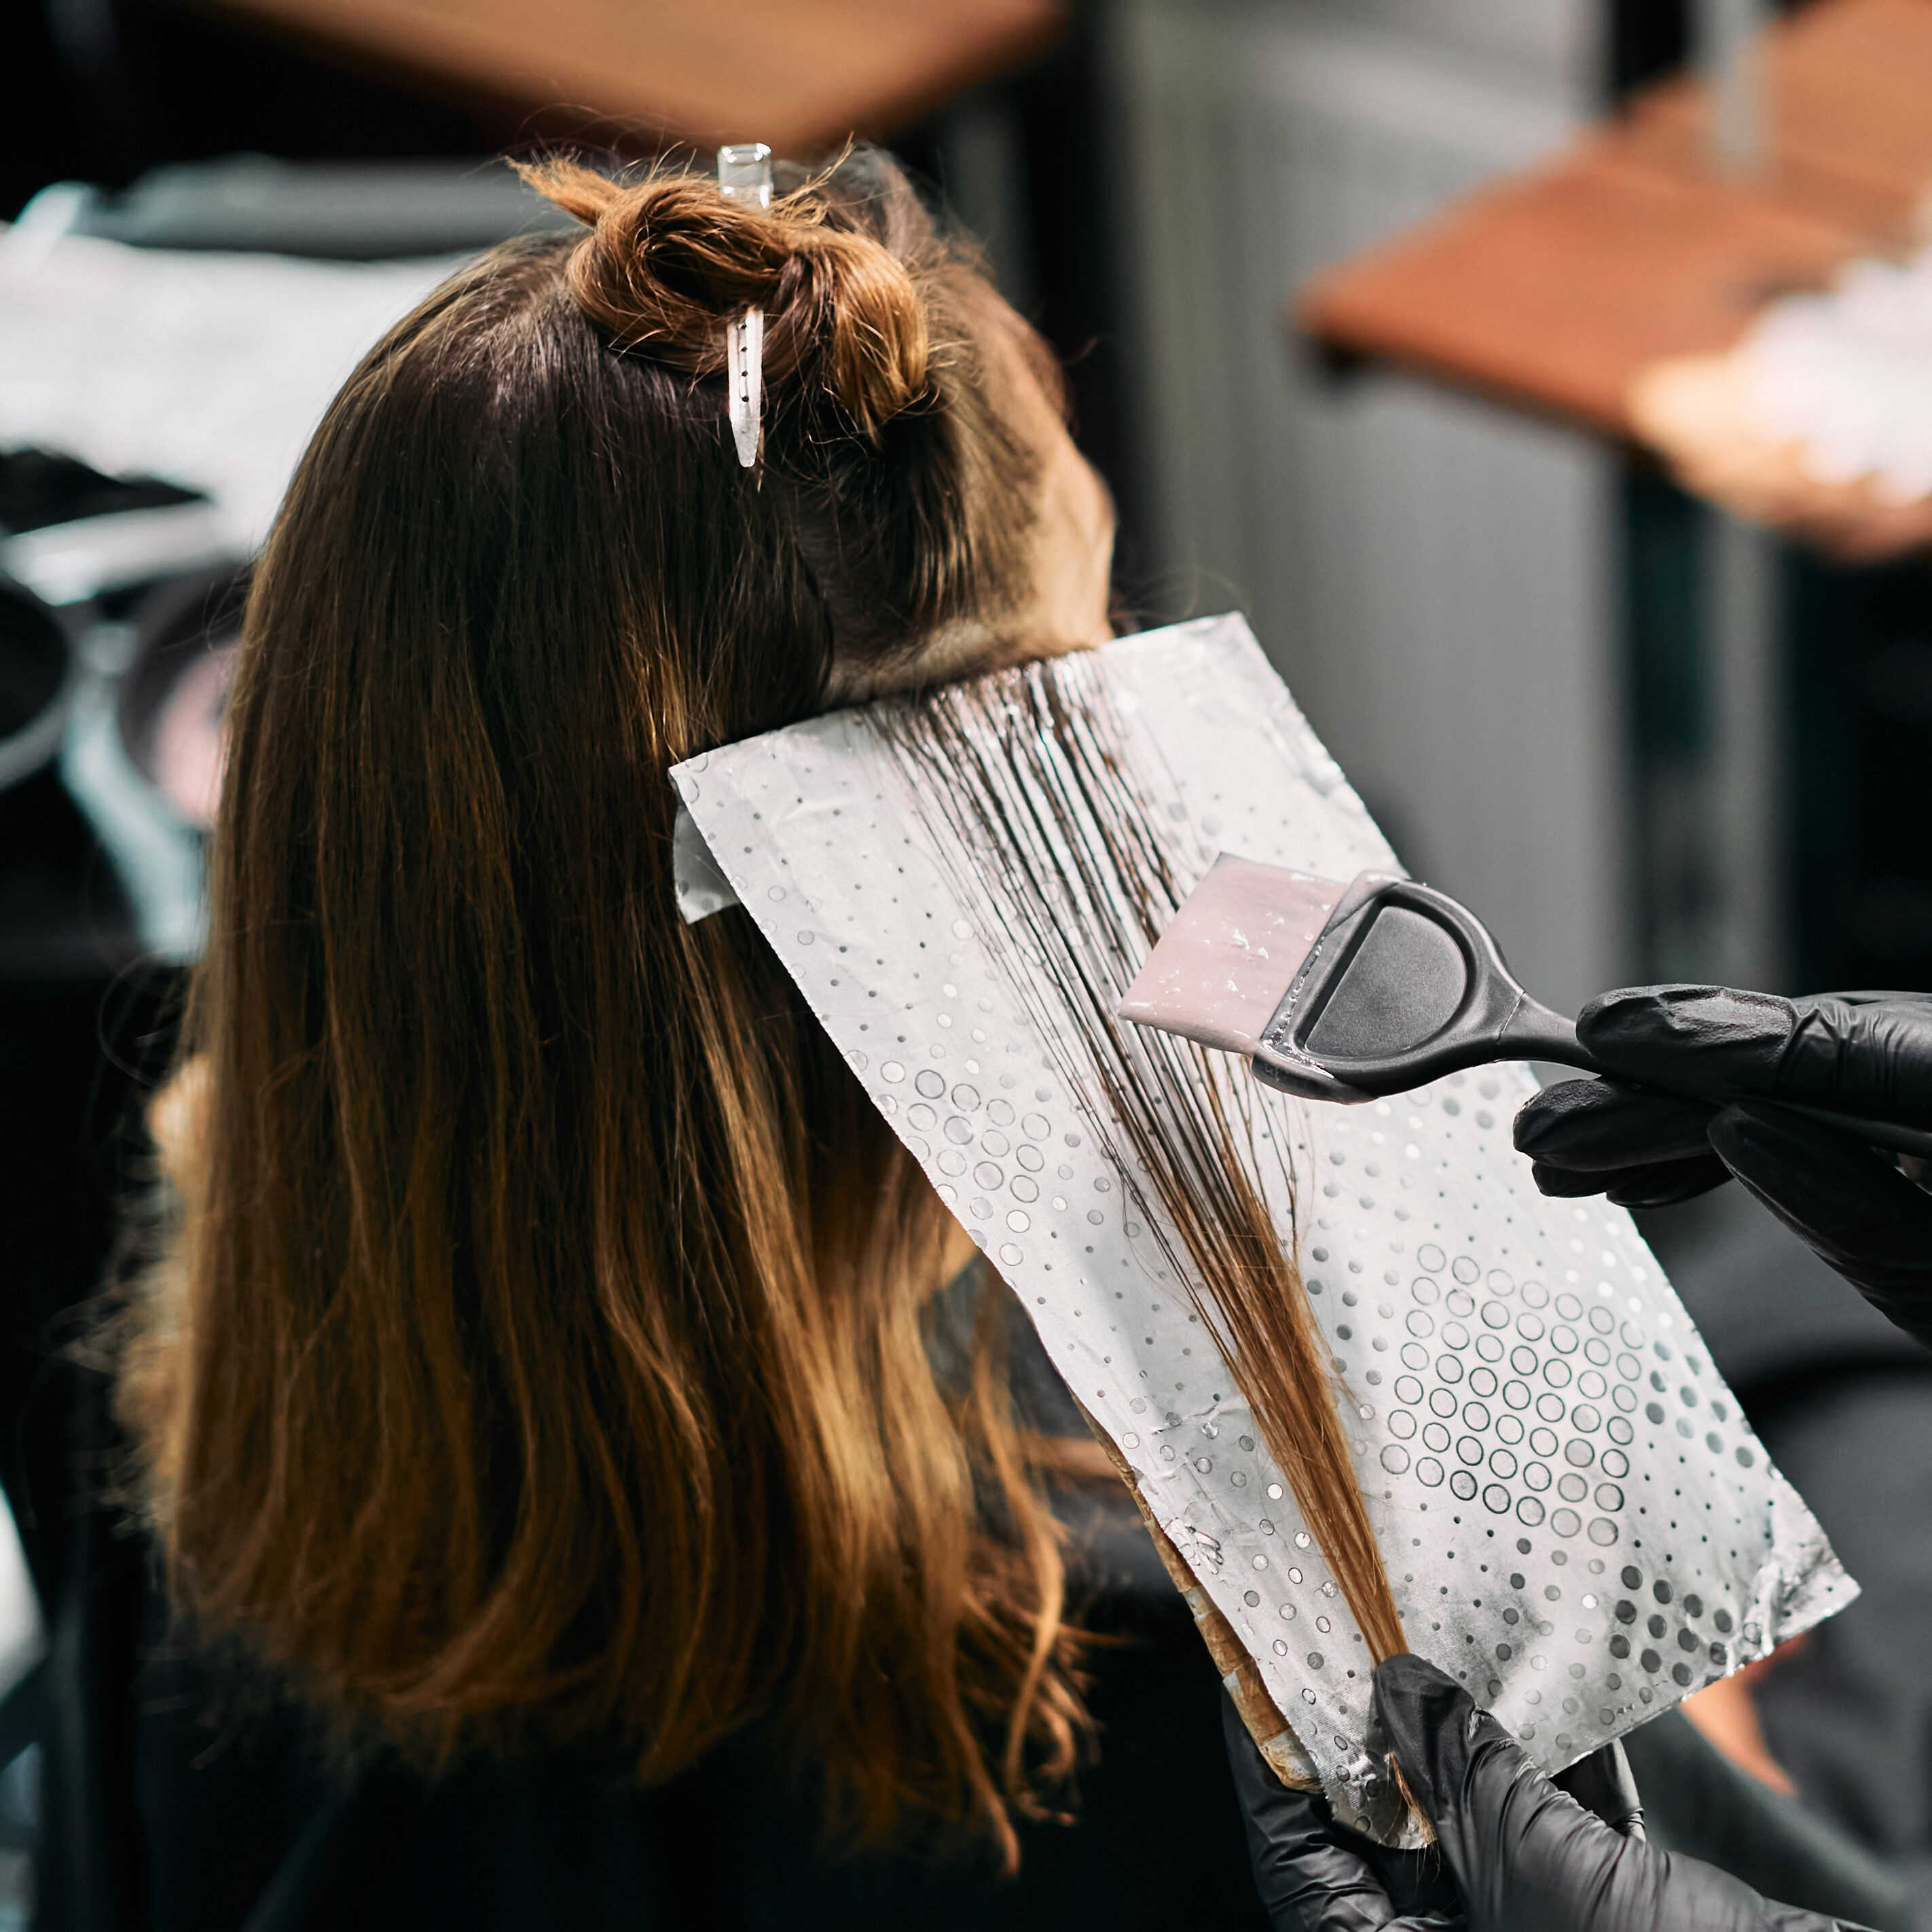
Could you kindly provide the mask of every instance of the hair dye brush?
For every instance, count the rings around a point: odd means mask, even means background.
[[[1119,1017],[1246,1057],[1262,1082],[1307,1098],[1354,1102],[1411,1089],[1457,1070],[1502,1059],[1537,1059],[1618,1078],[1580,1043],[1574,1023],[1532,999],[1510,973],[1492,937],[1472,913],[1447,895],[1403,878],[1365,871],[1346,886],[1223,853],[1182,906],[1116,1008]],[[1782,1101],[1778,1103],[1876,1145],[1922,1156],[1932,1156],[1932,1132]],[[1720,1105],[1733,1095],[1687,1091],[1686,1096]]]

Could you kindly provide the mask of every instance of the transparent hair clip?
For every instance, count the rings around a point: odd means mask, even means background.
[[[762,356],[765,319],[762,310],[754,306],[726,326],[729,421],[741,466],[752,468],[759,453],[762,412]],[[726,199],[752,203],[763,209],[771,206],[772,182],[770,148],[761,142],[724,146],[718,152],[718,182]]]

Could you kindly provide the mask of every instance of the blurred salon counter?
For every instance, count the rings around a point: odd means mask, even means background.
[[[1382,361],[1659,453],[1688,483],[1756,520],[1786,524],[1845,556],[1890,555],[1932,541],[1927,491],[1870,488],[1856,476],[1822,481],[1792,456],[1787,437],[1751,415],[1748,372],[1681,368],[1688,358],[1716,362],[1735,349],[1770,302],[1823,287],[1856,257],[1894,258],[1916,244],[1932,176],[1932,7],[1922,0],[1819,0],[1764,33],[1741,83],[1753,86],[1761,123],[1756,152],[1727,162],[1713,153],[1713,91],[1700,81],[1675,80],[1648,91],[1548,164],[1470,195],[1437,218],[1322,273],[1298,293],[1295,324],[1333,358]]]

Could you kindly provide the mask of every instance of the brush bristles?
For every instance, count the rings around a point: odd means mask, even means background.
[[[1096,668],[1077,655],[1005,671],[875,712],[956,870],[953,880],[997,956],[1024,956],[1008,977],[1053,1054],[1058,1071],[1222,1354],[1377,1661],[1406,1646],[1338,1414],[1326,1347],[1308,1304],[1292,1247],[1278,1235],[1259,1178],[1266,1161],[1284,1198],[1293,1199],[1283,1123],[1270,1124],[1249,1076],[1172,1034],[1124,1023],[1116,1010],[1141,958],[1180,908],[1187,859],[1169,842],[1166,818],[1138,790]]]
[[[1301,965],[1318,939],[1344,889],[1338,884],[1223,852],[1176,913],[1116,1008],[1121,1019],[1177,1034],[1217,1049],[1251,1058]]]

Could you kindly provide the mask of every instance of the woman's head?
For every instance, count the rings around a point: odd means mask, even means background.
[[[751,1718],[767,1717],[826,1768],[836,1808],[863,1834],[910,1808],[1003,1834],[1034,1772],[1065,1770],[1081,1732],[1052,1526],[1030,1492],[998,1375],[944,1390],[927,1367],[924,1311],[962,1252],[952,1226],[740,911],[686,928],[674,911],[670,764],[841,700],[1104,636],[1106,503],[1058,423],[1050,366],[974,266],[938,238],[890,164],[862,154],[760,212],[686,176],[620,185],[566,166],[537,176],[592,232],[508,245],[457,274],[371,353],[330,410],[294,480],[250,600],[212,872],[211,937],[189,1018],[197,1118],[178,1252],[142,1320],[124,1388],[183,1600],[334,1708],[435,1759],[476,1744],[608,1736],[662,1776]],[[724,325],[750,303],[767,314],[764,460],[746,471],[734,458],[722,382]]]
[[[592,230],[565,260],[562,283],[598,340],[596,380],[650,384],[645,419],[678,430],[671,458],[692,472],[674,477],[680,546],[743,544],[735,564],[754,582],[778,570],[802,586],[802,637],[784,652],[811,695],[800,709],[982,668],[988,661],[1091,644],[1105,637],[1113,519],[1105,490],[1074,448],[1060,416],[1059,374],[1044,345],[1002,300],[972,260],[946,244],[891,164],[867,152],[794,188],[770,212],[728,202],[703,177],[661,175],[627,187],[568,164],[524,172]],[[748,476],[730,463],[722,394],[725,322],[750,305],[765,311],[764,461]]]

